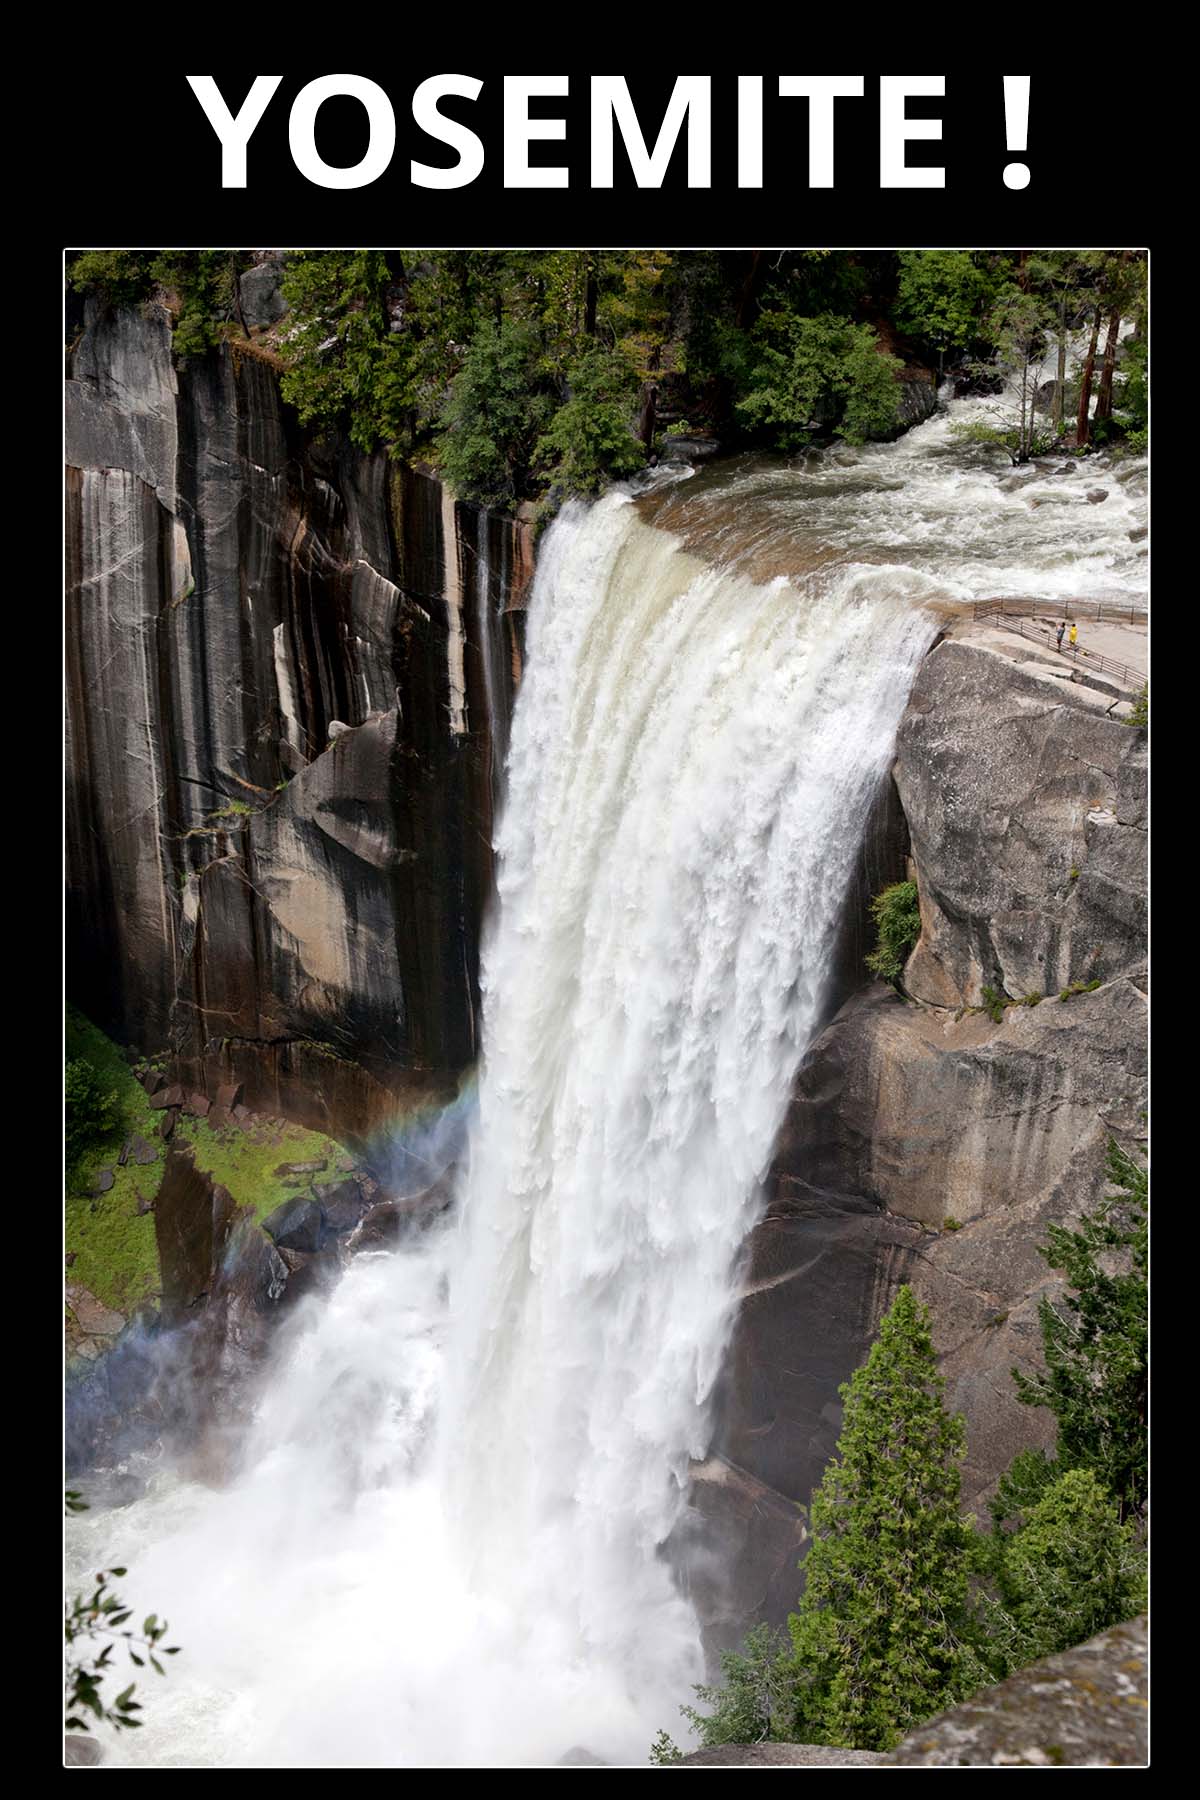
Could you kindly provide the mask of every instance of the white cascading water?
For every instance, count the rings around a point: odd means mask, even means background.
[[[135,1503],[71,1522],[73,1573],[121,1562],[133,1605],[168,1616],[184,1652],[146,1693],[145,1729],[110,1748],[110,1760],[161,1766],[368,1766],[640,1762],[704,1673],[697,1618],[663,1551],[686,1506],[689,1462],[708,1450],[708,1405],[736,1307],[739,1260],[798,1062],[816,1022],[832,939],[870,800],[887,766],[915,667],[938,629],[928,601],[972,586],[938,565],[949,554],[989,593],[968,546],[927,535],[922,493],[939,481],[951,517],[962,485],[985,480],[975,451],[925,473],[943,458],[939,420],[890,447],[819,468],[823,546],[807,575],[761,577],[780,535],[792,543],[813,495],[801,473],[753,464],[723,482],[722,527],[703,519],[717,561],[700,561],[670,532],[684,489],[668,492],[656,527],[624,493],[565,510],[542,543],[529,620],[527,668],[513,722],[499,851],[499,911],[485,953],[484,1056],[477,1117],[455,1220],[396,1253],[360,1257],[325,1303],[311,1303],[287,1325],[234,1481],[218,1491],[164,1472]],[[1113,556],[1075,572],[1107,590],[1137,585],[1125,492],[1114,493]],[[873,542],[863,561],[838,537],[850,505],[861,535],[909,536],[889,562]],[[856,462],[876,493],[842,492]],[[1041,557],[1042,582],[1062,550],[1061,537]],[[1021,497],[1004,492],[998,506],[1011,524]]]

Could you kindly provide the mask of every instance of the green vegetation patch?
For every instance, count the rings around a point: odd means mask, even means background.
[[[72,1120],[71,1087],[68,1091],[68,1143],[75,1152],[66,1172],[66,1249],[76,1254],[69,1278],[87,1288],[106,1305],[127,1314],[158,1289],[158,1266],[153,1214],[137,1215],[139,1195],[149,1200],[156,1195],[162,1172],[162,1154],[155,1164],[117,1166],[122,1141],[136,1133],[157,1144],[156,1134],[162,1115],[151,1110],[148,1097],[117,1046],[75,1009],[67,1008],[66,1053],[68,1068],[88,1068],[99,1091],[115,1096],[105,1122],[89,1133],[82,1129],[86,1121]],[[102,1168],[112,1169],[114,1185],[105,1194],[91,1194]]]
[[[237,1204],[250,1207],[259,1222],[287,1199],[296,1197],[296,1177],[277,1177],[275,1170],[285,1164],[325,1160],[327,1167],[316,1180],[333,1179],[338,1160],[346,1154],[344,1147],[324,1134],[289,1124],[255,1126],[249,1133],[234,1125],[216,1130],[205,1121],[182,1115],[176,1128],[176,1138],[196,1145],[196,1164],[208,1172],[216,1182],[226,1187]]]
[[[68,1164],[66,1191],[66,1249],[76,1256],[68,1278],[90,1290],[104,1304],[126,1315],[160,1290],[154,1214],[138,1214],[138,1203],[156,1198],[164,1169],[167,1146],[157,1136],[163,1118],[133,1074],[120,1048],[80,1013],[70,1007],[66,1027],[66,1060],[77,1071],[71,1087],[89,1098],[82,1109],[73,1103],[68,1089],[68,1114],[75,1113],[74,1154]],[[325,1160],[331,1176],[345,1147],[325,1134],[282,1122],[255,1126],[249,1133],[234,1125],[218,1130],[203,1120],[181,1115],[174,1137],[195,1146],[196,1165],[226,1187],[238,1205],[249,1207],[259,1221],[296,1191],[274,1172],[283,1163]],[[158,1152],[154,1163],[117,1165],[122,1142],[138,1133]],[[93,1192],[102,1168],[112,1171],[113,1186],[102,1195]],[[113,1102],[97,1111],[89,1102],[94,1094]]]
[[[921,926],[917,885],[912,881],[904,881],[887,886],[871,902],[871,912],[877,930],[877,946],[865,959],[866,966],[874,974],[897,987],[907,959],[918,939]]]

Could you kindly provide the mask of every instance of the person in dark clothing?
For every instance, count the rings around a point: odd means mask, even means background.
[[[1064,621],[1059,623],[1056,632],[1056,640],[1058,648],[1061,652],[1063,639],[1066,629],[1066,622]]]

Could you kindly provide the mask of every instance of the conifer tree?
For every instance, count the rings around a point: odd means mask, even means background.
[[[837,1452],[813,1498],[805,1593],[790,1620],[797,1698],[796,1739],[858,1748],[887,1749],[915,1726],[988,1679],[964,1641],[968,1576],[974,1533],[959,1511],[960,1463],[965,1452],[965,1423],[945,1410],[927,1313],[907,1287],[901,1288],[865,1364],[840,1391],[846,1406]]]
[[[1056,1305],[1044,1297],[1039,1306],[1046,1371],[1031,1378],[1012,1370],[1023,1403],[1051,1409],[1058,1424],[1056,1470],[1090,1469],[1116,1501],[1121,1519],[1140,1519],[1145,1507],[1147,1479],[1148,1230],[1146,1171],[1114,1143],[1109,1147],[1108,1174],[1116,1195],[1082,1217],[1078,1231],[1050,1225],[1048,1245],[1039,1251],[1051,1268],[1064,1272],[1070,1289]]]
[[[1134,1524],[1120,1521],[1117,1506],[1090,1469],[1077,1468],[1058,1473],[1042,1459],[1044,1485],[1038,1493],[1036,1478],[1023,1503],[1017,1530],[997,1529],[985,1547],[990,1580],[979,1596],[980,1650],[995,1679],[1038,1659],[1081,1643],[1112,1624],[1132,1617],[1145,1606],[1145,1557]],[[1010,1472],[1007,1497],[1012,1502],[1021,1484],[1021,1471]],[[1025,1473],[1037,1472],[1034,1458],[1026,1458]]]

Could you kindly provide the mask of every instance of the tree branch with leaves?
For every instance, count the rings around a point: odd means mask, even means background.
[[[83,1733],[93,1721],[119,1729],[140,1729],[141,1703],[135,1699],[136,1680],[128,1685],[109,1704],[102,1691],[105,1680],[115,1672],[115,1659],[123,1648],[130,1664],[142,1669],[149,1665],[160,1676],[166,1672],[158,1654],[175,1657],[181,1647],[162,1644],[169,1624],[152,1613],[144,1619],[140,1631],[128,1625],[133,1611],[112,1589],[110,1583],[127,1575],[123,1566],[97,1572],[94,1589],[74,1597],[65,1603],[65,1730]],[[66,1490],[65,1507],[68,1517],[89,1509],[78,1491]]]

